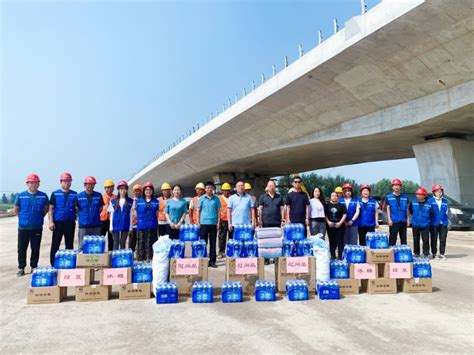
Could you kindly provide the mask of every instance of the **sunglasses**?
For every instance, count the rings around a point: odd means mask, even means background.
[[[293,181],[293,183],[298,184],[302,183],[302,181]]]

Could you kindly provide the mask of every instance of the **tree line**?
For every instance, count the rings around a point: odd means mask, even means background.
[[[11,193],[10,196],[8,196],[4,193],[3,192],[2,199],[2,204],[12,204],[15,202],[16,196],[19,194],[17,193]]]

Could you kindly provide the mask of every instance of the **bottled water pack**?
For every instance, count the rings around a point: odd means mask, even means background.
[[[171,240],[169,255],[170,258],[184,258],[185,256],[185,242],[184,242],[180,240]]]
[[[153,280],[153,276],[152,265],[151,263],[141,262],[143,263],[138,263],[134,264],[132,271],[132,282],[135,283],[143,283],[152,282]]]
[[[155,292],[156,300],[156,304],[163,304],[178,303],[178,287],[176,282],[161,282],[157,283]]]
[[[285,257],[291,257],[295,255],[295,242],[292,240],[283,240],[282,249],[282,256]]]
[[[223,283],[222,288],[222,302],[225,303],[239,303],[243,301],[243,295],[242,286],[240,282],[241,281],[228,281]]]
[[[336,281],[332,280],[328,280],[330,281],[317,282],[317,292],[320,300],[336,300],[340,298],[339,285]]]
[[[213,301],[213,286],[212,282],[206,281],[197,281],[193,283],[192,290],[192,302],[195,303],[212,303]]]
[[[413,277],[416,278],[431,278],[432,276],[432,271],[430,263],[428,259],[418,259],[413,262]]]
[[[195,258],[203,258],[207,257],[207,248],[206,241],[204,240],[200,240],[192,242],[192,257]]]
[[[349,245],[349,244],[344,246],[343,255],[343,259],[348,263],[366,263],[366,247],[358,245]]]
[[[258,302],[262,302],[275,301],[276,299],[276,291],[275,282],[273,281],[269,281],[257,280],[255,284],[255,300]]]
[[[413,254],[411,249],[410,246],[406,245],[394,245],[396,246],[392,246],[392,247],[394,251],[394,259],[396,263],[401,262],[399,263],[413,262]]]
[[[105,237],[103,236],[92,235],[88,236],[84,236],[83,241],[82,247],[84,255],[85,254],[103,254],[105,251]]]
[[[347,262],[346,261],[336,260],[331,260],[330,263],[330,278],[333,279],[346,279],[350,278],[349,266]]]
[[[258,244],[256,240],[251,240],[249,241],[244,241],[243,244],[243,250],[242,257],[257,257],[258,255]]]
[[[296,243],[296,252],[297,256],[312,256],[313,254],[312,248],[313,246],[311,241],[309,240],[298,240]]]
[[[366,235],[366,244],[368,248],[373,249],[385,249],[389,247],[389,238],[387,233],[377,232],[368,232]]]
[[[55,255],[54,266],[57,269],[72,269],[76,268],[77,250],[61,249],[57,251]]]
[[[183,224],[180,229],[180,238],[178,238],[182,241],[195,241],[199,240],[199,228],[197,224]]]
[[[289,301],[295,301],[308,300],[308,286],[306,281],[304,280],[288,280],[286,283],[286,291],[287,297]]]
[[[233,238],[237,241],[248,241],[253,240],[254,230],[252,225],[250,224],[238,224],[233,226],[234,230],[234,236]]]
[[[227,257],[234,257],[232,258],[241,257],[242,254],[243,256],[243,242],[234,240],[235,239],[229,239],[227,242],[226,253]]]
[[[301,240],[305,239],[306,235],[305,230],[305,226],[302,224],[296,223],[292,223],[284,226],[283,230],[284,234],[284,239],[294,241]]]
[[[133,253],[132,249],[120,249],[118,250],[113,250],[111,253],[111,264],[112,268],[124,268],[133,267],[133,259],[134,261]]]
[[[57,285],[57,269],[52,267],[38,267],[33,270],[31,282],[31,287],[46,287],[53,286]]]

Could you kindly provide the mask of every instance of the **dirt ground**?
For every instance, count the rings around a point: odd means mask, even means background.
[[[359,295],[347,296],[337,301],[319,301],[314,295],[306,302],[289,302],[284,298],[272,303],[258,303],[249,297],[241,304],[222,304],[219,299],[214,304],[193,304],[190,299],[183,299],[175,305],[156,305],[154,300],[119,301],[116,296],[110,301],[91,303],[75,303],[73,295],[74,290],[70,288],[68,300],[60,304],[44,305],[26,305],[26,293],[32,275],[17,278],[17,241],[16,218],[2,218],[0,222],[1,342],[0,349],[2,353],[75,352],[101,353],[108,352],[175,353],[180,352],[205,353],[216,352],[239,353],[310,353],[318,352],[367,353],[474,353],[473,316],[474,232],[450,232],[448,238],[447,261],[432,261],[434,292],[429,294]],[[40,265],[47,265],[52,232],[44,229]],[[224,278],[225,268],[221,260],[218,269],[210,269],[209,279],[219,286]],[[270,265],[266,267],[266,279],[274,279],[274,266]]]

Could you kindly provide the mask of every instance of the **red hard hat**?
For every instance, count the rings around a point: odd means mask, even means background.
[[[396,178],[394,178],[391,182],[392,187],[393,185],[397,185],[402,186],[402,183],[400,179]]]
[[[142,189],[145,190],[145,188],[150,187],[154,190],[154,186],[153,183],[149,182],[145,182],[142,186]]]
[[[427,195],[427,190],[425,188],[421,187],[419,188],[415,191],[415,195]]]
[[[128,189],[128,185],[126,181],[120,181],[117,185],[117,189],[119,189],[119,188],[124,186],[125,187]]]
[[[96,179],[92,176],[87,176],[84,180],[84,184],[95,184],[97,183]]]
[[[72,177],[70,173],[66,172],[65,172],[60,175],[60,181],[72,181]]]
[[[365,189],[369,189],[367,190],[371,191],[371,189],[370,185],[366,184],[364,184],[360,186],[360,191],[364,190]]]
[[[436,184],[434,185],[432,185],[432,192],[434,192],[438,190],[442,190],[444,191],[443,187],[441,186],[443,185]]]
[[[26,179],[27,184],[29,182],[40,182],[40,179],[38,175],[36,174],[29,174]]]
[[[352,190],[353,188],[351,184],[350,183],[346,183],[342,185],[342,188],[345,189],[350,189]]]

